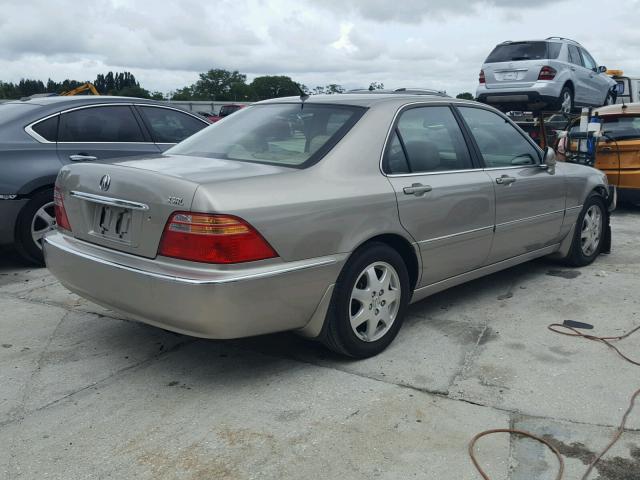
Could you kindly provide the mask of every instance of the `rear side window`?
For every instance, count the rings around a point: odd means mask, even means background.
[[[559,57],[561,50],[562,44],[560,43],[552,42],[548,42],[548,59],[556,59]]]
[[[100,106],[80,109],[61,114],[59,130],[59,142],[111,142],[115,143],[128,142],[145,142],[142,131],[129,106]]]
[[[413,173],[460,170],[472,168],[471,158],[461,131],[457,122],[449,107],[421,107],[407,110],[400,115],[394,137],[392,137],[387,155],[387,168],[390,173],[406,173],[406,169]]]
[[[525,136],[501,116],[493,112],[479,108],[459,107],[459,110],[470,129],[482,156],[487,168],[491,168],[534,165],[538,163],[540,157],[537,149],[526,140]]]
[[[150,131],[155,142],[160,143],[177,143],[181,141],[207,126],[207,123],[201,121],[187,114],[172,109],[143,106],[139,107],[142,111]]]
[[[514,61],[525,60],[533,60],[553,58],[556,57],[549,57],[549,53],[547,47],[549,42],[513,42],[513,43],[497,45],[486,60],[485,63],[490,63]]]
[[[578,65],[583,66],[583,64],[581,56],[579,51],[577,47],[573,45],[569,45],[568,47],[569,57],[569,62]]]
[[[58,129],[59,115],[55,115],[55,116],[45,120],[41,121],[36,124],[32,126],[32,130],[42,137],[46,140],[52,142],[56,142],[57,140]]]

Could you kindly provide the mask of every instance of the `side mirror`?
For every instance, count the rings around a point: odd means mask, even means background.
[[[545,151],[543,159],[543,162],[540,167],[545,169],[551,174],[555,174],[556,163],[557,163],[555,151],[552,147],[547,147]]]
[[[607,71],[607,67],[605,66],[598,66],[600,67],[596,67],[598,68],[596,69],[598,73],[605,73]]]

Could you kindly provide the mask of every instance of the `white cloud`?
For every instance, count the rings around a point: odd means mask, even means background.
[[[581,41],[602,64],[640,75],[640,35],[634,13],[640,11],[639,0],[620,0],[614,9],[602,8],[602,3],[591,0],[538,1],[522,0],[403,0],[395,2],[384,0],[237,0],[156,2],[149,0],[97,0],[79,5],[77,1],[5,0],[0,25],[0,80],[16,81],[23,77],[86,80],[109,70],[131,70],[147,89],[166,91],[195,82],[198,73],[213,68],[237,69],[251,77],[264,74],[285,74],[309,86],[337,83],[350,87],[366,87],[371,81],[383,81],[387,87],[420,86],[444,89],[451,93],[474,90],[480,65],[496,43],[508,39],[543,38],[550,35],[563,35]]]

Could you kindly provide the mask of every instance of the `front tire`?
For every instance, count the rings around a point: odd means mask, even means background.
[[[576,267],[581,267],[591,264],[602,251],[604,240],[605,227],[607,220],[607,212],[604,201],[600,195],[594,193],[590,195],[584,205],[576,224],[573,241],[569,254],[565,260],[568,265]]]
[[[49,189],[35,193],[23,208],[18,217],[16,225],[16,248],[19,254],[25,259],[30,262],[40,266],[44,266],[44,258],[42,249],[43,239],[44,235],[55,228],[55,216],[53,198],[53,190]]]
[[[346,264],[338,279],[333,296],[322,341],[330,349],[338,353],[356,358],[367,358],[382,352],[393,340],[401,327],[411,295],[408,271],[403,259],[398,252],[385,244],[375,242],[357,251]]]

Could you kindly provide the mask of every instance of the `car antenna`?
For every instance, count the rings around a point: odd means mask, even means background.
[[[298,83],[296,83],[296,86],[300,94],[299,97],[302,103],[301,108],[302,109],[304,105],[304,102],[309,98],[309,94],[304,91]]]

